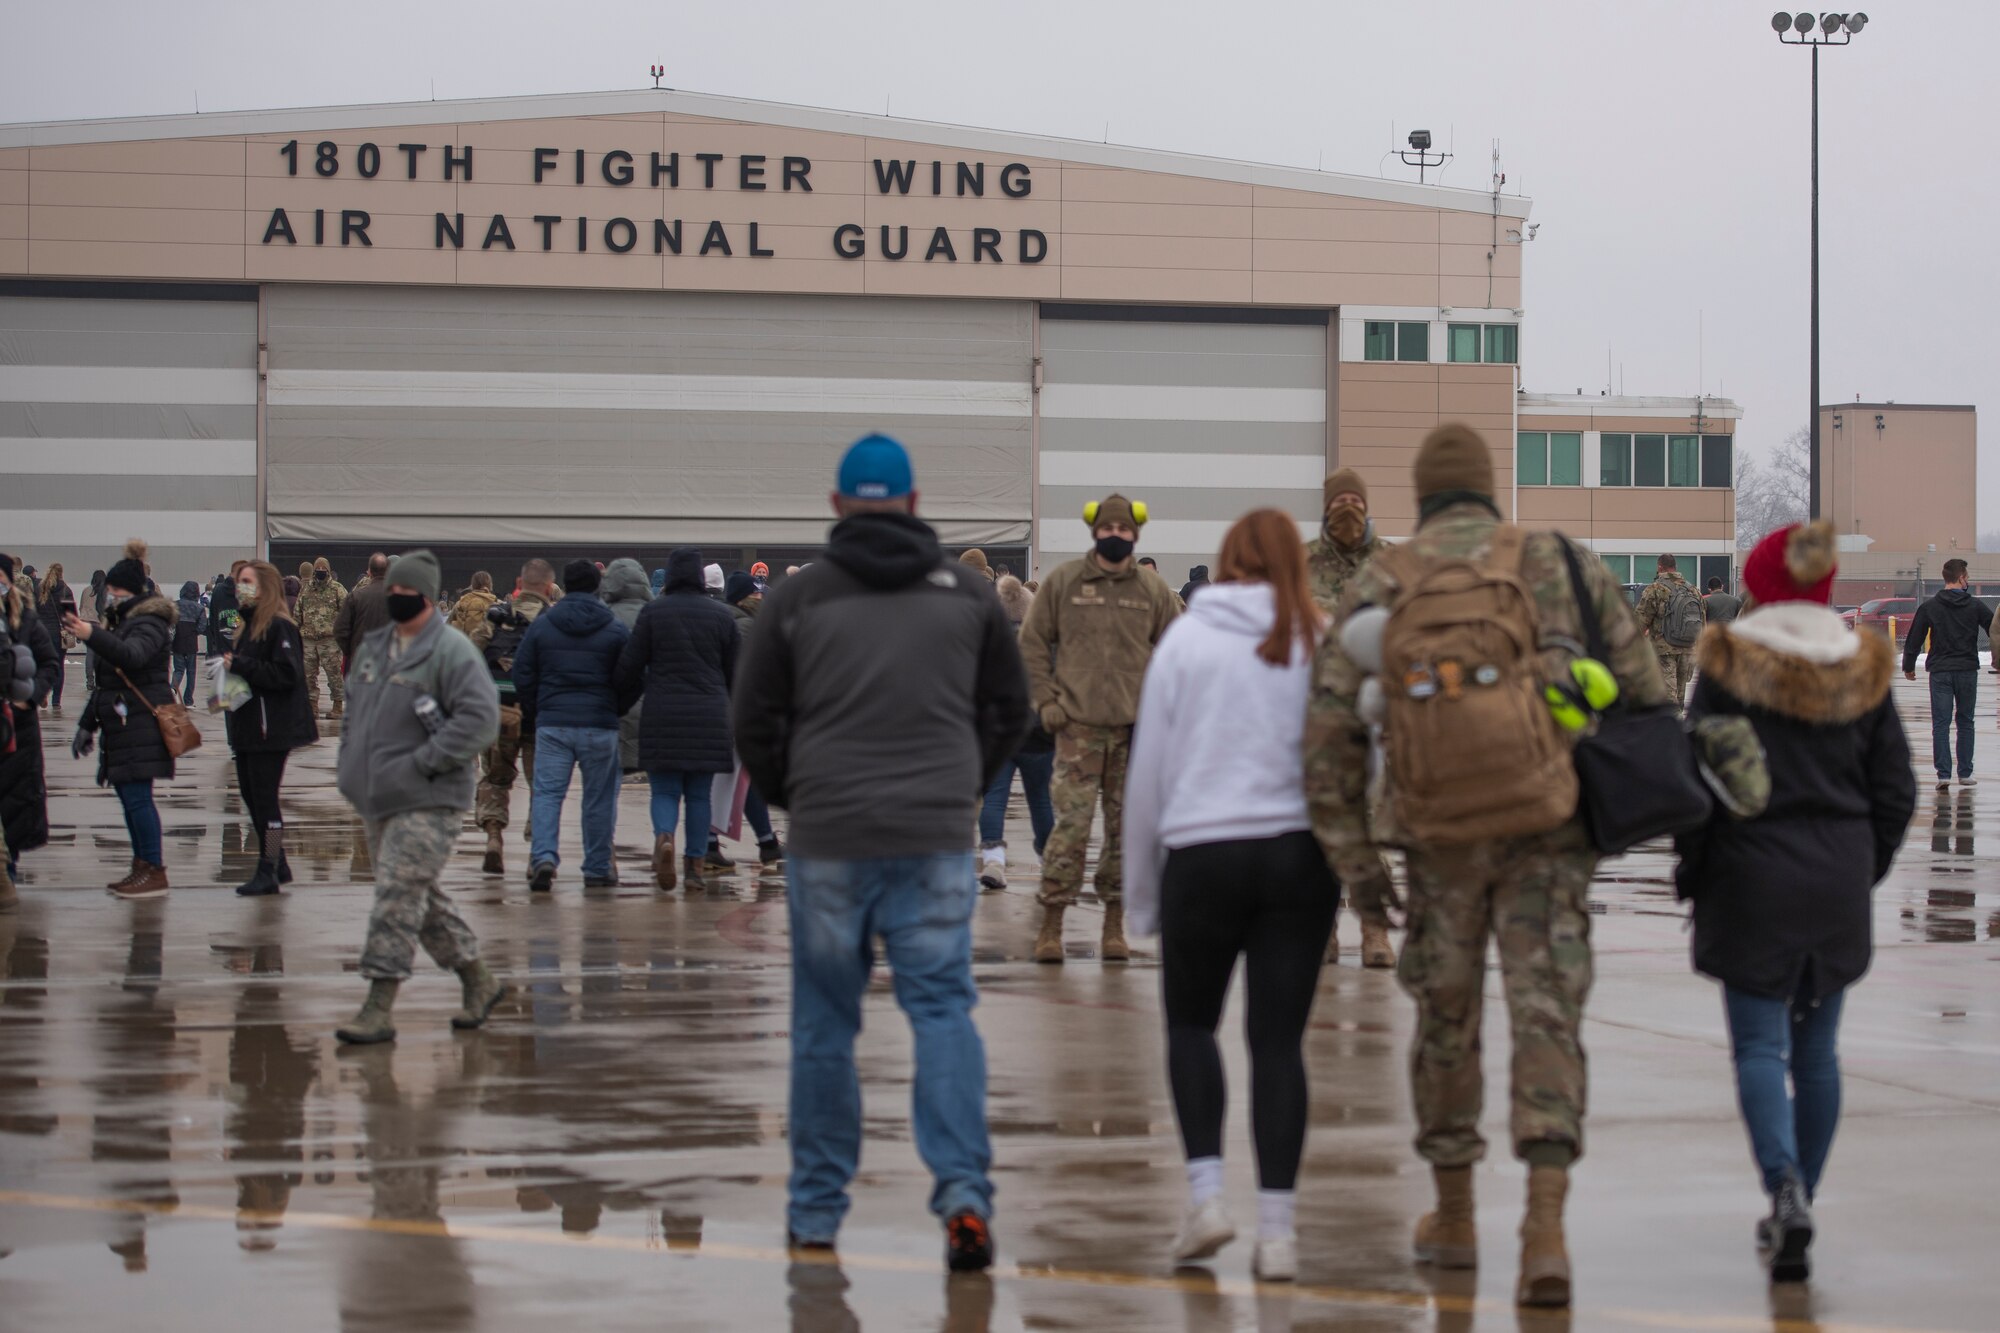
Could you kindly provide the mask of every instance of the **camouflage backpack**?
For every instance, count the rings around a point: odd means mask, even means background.
[[[1671,580],[1666,607],[1661,616],[1659,626],[1663,642],[1673,651],[1688,651],[1693,649],[1704,627],[1705,619],[1701,601],[1690,584],[1680,580]]]
[[[1375,558],[1398,587],[1383,634],[1381,679],[1386,707],[1384,737],[1395,824],[1410,845],[1467,843],[1554,830],[1576,813],[1579,790],[1569,746],[1543,698],[1538,609],[1520,573],[1526,533],[1515,525],[1499,525],[1485,561],[1425,556],[1402,544]]]

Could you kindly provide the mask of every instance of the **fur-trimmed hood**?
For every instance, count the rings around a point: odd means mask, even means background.
[[[1812,603],[1782,603],[1753,609],[1735,621],[1706,628],[1696,647],[1696,669],[1745,704],[1811,724],[1840,725],[1855,721],[1877,707],[1888,693],[1895,668],[1895,652],[1885,635],[1848,629],[1834,612]]]
[[[115,623],[123,623],[137,616],[154,616],[165,620],[170,627],[176,625],[179,619],[179,612],[174,602],[167,600],[162,594],[152,593],[130,599],[116,612]]]
[[[1010,574],[999,577],[996,586],[996,591],[1009,620],[1017,627],[1025,620],[1035,595],[1028,591],[1020,579]]]

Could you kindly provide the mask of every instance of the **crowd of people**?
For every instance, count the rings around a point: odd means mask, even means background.
[[[1758,1233],[1774,1281],[1806,1277],[1816,1195],[1838,1118],[1841,1000],[1870,962],[1870,892],[1888,871],[1915,806],[1909,750],[1890,695],[1894,648],[1830,610],[1835,541],[1824,523],[1774,531],[1745,560],[1742,597],[1690,587],[1667,556],[1635,609],[1603,563],[1563,537],[1502,522],[1490,453],[1476,431],[1445,425],[1427,437],[1413,465],[1417,531],[1393,546],[1375,534],[1365,479],[1346,468],[1326,478],[1318,538],[1276,509],[1245,514],[1179,592],[1140,554],[1148,506],[1116,492],[1084,507],[1089,551],[1026,582],[974,549],[953,558],[921,517],[910,455],[887,436],[862,438],[841,459],[824,555],[774,581],[763,564],[733,573],[682,547],[649,576],[635,560],[527,561],[510,596],[483,571],[454,599],[431,552],[375,556],[351,593],[322,558],[289,577],[262,560],[168,600],[135,541],[79,598],[54,565],[39,583],[0,556],[8,671],[33,679],[0,765],[9,864],[47,839],[37,706],[59,694],[65,640],[82,645],[90,688],[71,747],[119,797],[133,851],[121,898],[168,891],[153,784],[173,776],[201,647],[261,856],[243,895],[280,893],[288,881],[281,789],[288,755],[339,719],[338,788],[364,823],[376,884],[359,970],[369,989],[342,1042],[386,1043],[419,946],[463,986],[454,1028],[480,1028],[507,993],[440,881],[469,813],[485,839],[482,873],[504,875],[513,785],[525,774],[528,890],[553,891],[569,787],[579,778],[583,885],[616,886],[617,793],[629,777],[648,786],[654,886],[697,894],[730,865],[715,836],[750,826],[762,864],[786,864],[793,975],[788,1236],[803,1251],[835,1247],[863,1143],[855,1042],[878,940],[916,1040],[911,1118],[954,1271],[992,1263],[993,1186],[970,939],[978,894],[1007,885],[1006,811],[1019,774],[1040,871],[1034,961],[1063,966],[1098,821],[1096,959],[1119,964],[1137,939],[1159,937],[1168,1078],[1185,1154],[1188,1212],[1168,1251],[1177,1264],[1206,1262],[1237,1235],[1223,1200],[1226,1090],[1216,1032],[1237,960],[1244,964],[1258,1207],[1253,1272],[1271,1282],[1297,1277],[1295,1202],[1309,1107],[1302,1043],[1345,896],[1368,967],[1393,968],[1417,1007],[1411,1079],[1419,1155],[1431,1166],[1436,1205],[1415,1224],[1414,1258],[1445,1269],[1475,1266],[1484,960],[1496,944],[1512,1033],[1510,1146],[1527,1167],[1517,1298],[1530,1307],[1570,1303],[1564,1203],[1583,1144],[1587,1078],[1579,1028],[1593,973],[1588,889],[1606,847],[1583,812],[1577,753],[1630,718],[1666,716],[1715,796],[1671,827],[1697,971],[1720,982],[1742,1115],[1771,1208]],[[1934,696],[1970,708],[1957,661],[1966,613],[1950,588],[1927,608]]]

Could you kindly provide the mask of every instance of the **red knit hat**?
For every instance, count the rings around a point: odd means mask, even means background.
[[[1801,601],[1829,605],[1837,566],[1834,529],[1829,522],[1822,520],[1809,523],[1789,525],[1771,532],[1757,543],[1743,565],[1743,583],[1752,600],[1762,605]]]

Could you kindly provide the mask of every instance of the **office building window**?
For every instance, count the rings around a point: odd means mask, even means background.
[[[1428,323],[1419,322],[1366,321],[1364,328],[1364,359],[1370,361],[1392,361],[1419,362],[1428,361]]]
[[[1664,487],[1667,482],[1666,437],[1662,435],[1641,434],[1632,437],[1634,457],[1633,484],[1642,487]]]
[[[1699,558],[1699,591],[1706,592],[1709,578],[1718,578],[1722,580],[1722,591],[1731,591],[1732,561],[1728,555],[1704,555]],[[1721,438],[1727,443],[1726,437],[1708,437]]]
[[[1708,435],[1701,438],[1701,483],[1702,487],[1727,488],[1733,486],[1733,452],[1731,436]]]
[[[1428,343],[1429,324],[1420,322],[1405,322],[1398,325],[1396,360],[1404,362],[1425,362],[1429,360]]]
[[[1552,432],[1549,436],[1549,484],[1553,486],[1579,486],[1583,484],[1582,471],[1582,438],[1580,432]]]
[[[1364,359],[1370,361],[1394,361],[1395,337],[1395,323],[1382,321],[1369,321],[1365,324],[1364,339]]]
[[[1627,555],[1601,555],[1601,559],[1618,583],[1626,584],[1631,582],[1633,556]]]
[[[1504,364],[1514,364],[1518,362],[1518,327],[1513,325],[1484,325],[1485,349],[1484,359],[1487,363]]]
[[[1695,436],[1672,436],[1668,442],[1668,485],[1678,487],[1694,487],[1700,485],[1700,451],[1699,438]]]
[[[1454,363],[1478,363],[1481,358],[1481,329],[1479,325],[1451,324],[1448,328],[1447,361]]]
[[[1543,486],[1548,485],[1549,469],[1549,435],[1545,432],[1518,432],[1517,437],[1517,482],[1522,485]]]
[[[1530,486],[1582,486],[1582,438],[1580,432],[1554,432],[1524,431],[1517,434],[1517,483]]]
[[[1600,485],[1606,487],[1628,487],[1632,485],[1632,469],[1633,437],[1628,433],[1604,433],[1601,437]]]

